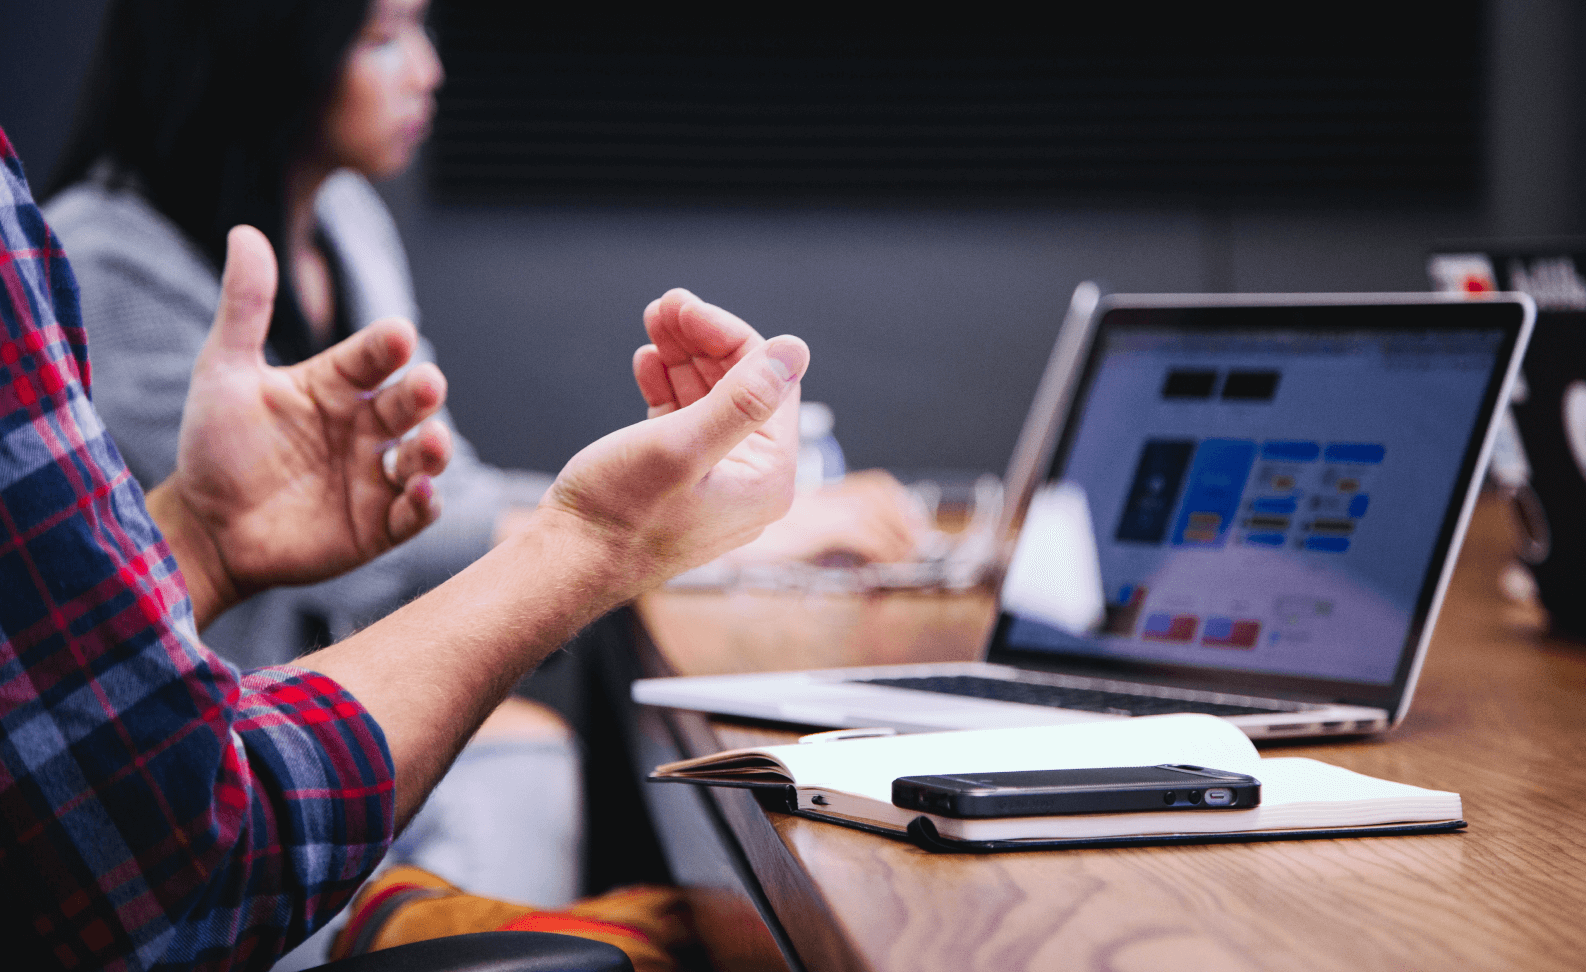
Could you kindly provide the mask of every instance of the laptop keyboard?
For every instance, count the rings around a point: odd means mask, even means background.
[[[859,679],[858,684],[869,684],[987,699],[1103,713],[1136,716],[1188,712],[1225,716],[1261,714],[1291,710],[1280,706],[1261,707],[1139,695],[1115,692],[973,676],[937,676],[930,677]]]

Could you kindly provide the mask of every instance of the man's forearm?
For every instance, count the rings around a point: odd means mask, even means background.
[[[720,376],[705,382],[704,397],[611,433],[580,451],[564,468],[525,529],[511,536],[454,578],[350,639],[304,659],[303,664],[330,676],[362,703],[382,728],[395,766],[397,823],[405,824],[465,742],[518,679],[595,617],[657,583],[752,539],[770,522],[785,514],[792,499],[797,436],[798,383],[808,364],[808,348],[796,338],[780,337],[757,345]],[[721,345],[735,330],[711,325],[710,308],[701,306],[705,345]],[[658,387],[651,387],[646,400],[657,410]]]
[[[384,732],[396,767],[397,826],[405,824],[472,734],[520,678],[590,622],[631,595],[621,564],[608,548],[563,513],[543,510],[530,524],[441,586],[346,640],[302,659],[300,664],[334,678],[369,710]]]

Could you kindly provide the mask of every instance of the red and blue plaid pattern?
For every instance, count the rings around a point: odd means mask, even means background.
[[[392,763],[379,727],[351,696],[325,676],[284,666],[241,674],[199,643],[184,581],[134,482],[91,405],[88,355],[72,270],[32,200],[11,145],[0,130],[0,708],[0,966],[96,969],[264,969],[338,910],[384,854],[393,832]]]

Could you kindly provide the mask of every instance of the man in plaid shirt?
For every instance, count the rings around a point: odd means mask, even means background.
[[[204,648],[197,632],[229,605],[272,584],[310,582],[350,568],[417,533],[440,512],[431,483],[451,451],[444,428],[425,421],[443,402],[445,381],[431,364],[406,369],[416,338],[406,322],[381,322],[292,369],[267,367],[262,351],[273,298],[276,265],[261,233],[232,230],[217,319],[194,371],[175,474],[144,497],[92,409],[89,360],[70,267],[31,199],[18,160],[0,131],[0,920],[7,966],[116,969],[265,968],[341,908],[474,730],[518,678],[593,618],[670,576],[753,538],[791,502],[798,390],[809,352],[796,337],[762,338],[738,318],[675,290],[645,309],[651,343],[635,354],[634,370],[651,419],[607,435],[570,461],[527,528],[434,592],[343,642],[288,666],[240,673]]]

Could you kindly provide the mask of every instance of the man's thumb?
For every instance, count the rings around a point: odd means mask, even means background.
[[[790,335],[782,335],[771,339],[742,359],[718,381],[705,398],[696,404],[698,408],[686,409],[674,414],[682,416],[693,410],[698,417],[696,446],[707,465],[711,467],[750,434],[769,422],[797,386],[809,365],[810,353],[805,341]]]
[[[263,233],[251,226],[240,225],[232,228],[227,237],[227,255],[221,282],[221,297],[208,343],[222,351],[258,354],[264,345],[273,311],[277,284],[277,264],[270,243]]]

